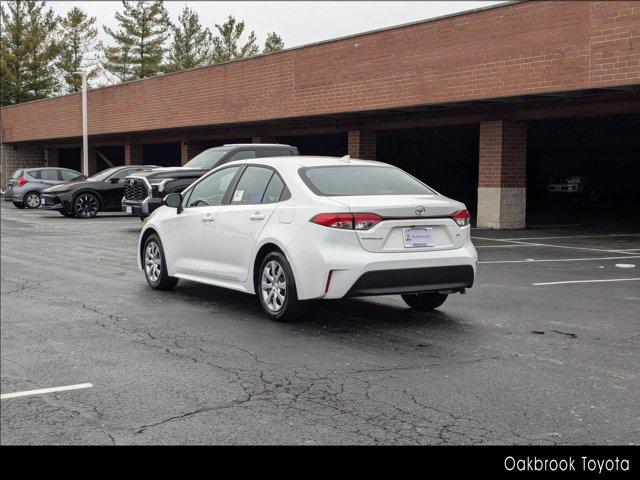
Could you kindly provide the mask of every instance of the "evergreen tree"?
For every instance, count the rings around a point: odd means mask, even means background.
[[[284,42],[280,36],[275,32],[269,33],[265,42],[265,45],[262,53],[266,54],[269,53],[273,53],[281,51],[284,49]]]
[[[259,53],[259,48],[256,42],[256,37],[253,31],[249,34],[247,41],[243,45],[239,47],[238,43],[245,29],[245,25],[244,21],[239,22],[230,14],[227,21],[223,25],[215,24],[218,33],[213,40],[213,50],[212,59],[213,63],[217,63],[250,57]]]
[[[107,27],[103,28],[115,41],[115,46],[109,46],[104,50],[105,56],[104,68],[116,76],[122,81],[145,78],[157,75],[163,71],[163,62],[166,50],[165,43],[169,36],[168,32],[171,26],[167,12],[162,0],[155,0],[149,1],[139,0],[134,2],[123,0],[123,12],[118,11],[115,16],[120,28],[117,32]]]
[[[208,64],[210,60],[212,41],[212,34],[208,28],[203,28],[200,23],[198,14],[187,6],[185,6],[178,20],[178,25],[173,27],[173,40],[168,60],[167,71],[172,72],[194,68]]]
[[[90,17],[80,8],[74,6],[60,22],[61,32],[61,49],[57,62],[57,66],[63,79],[66,91],[71,93],[80,91],[82,87],[82,77],[75,72],[88,70],[88,80],[97,77],[100,71],[97,65],[96,51],[101,46],[96,40],[98,32],[94,25],[96,21],[96,17]]]
[[[0,73],[1,77],[0,94],[0,104],[5,105],[19,103],[48,97],[59,89],[54,64],[59,48],[55,37],[58,20],[51,9],[45,7],[44,1],[26,0],[5,1],[0,7]]]

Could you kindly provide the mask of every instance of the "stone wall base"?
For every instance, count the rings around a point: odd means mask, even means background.
[[[478,207],[477,226],[481,228],[504,229],[520,229],[525,228],[526,204],[526,188],[512,188],[482,187],[478,189]]]
[[[43,150],[40,148],[28,145],[18,145],[0,144],[0,163],[1,167],[0,176],[0,189],[5,190],[9,178],[13,171],[22,168],[45,167],[45,160]]]

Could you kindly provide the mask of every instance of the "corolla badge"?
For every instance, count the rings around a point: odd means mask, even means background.
[[[422,206],[418,206],[415,211],[416,215],[421,216],[425,214],[426,210],[426,208]]]
[[[135,180],[129,180],[129,184],[130,186],[134,186],[135,184]]]

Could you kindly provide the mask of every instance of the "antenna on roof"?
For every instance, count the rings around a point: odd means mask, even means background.
[[[342,157],[339,160],[345,163],[349,164],[351,159],[350,160],[350,155],[346,155]]]

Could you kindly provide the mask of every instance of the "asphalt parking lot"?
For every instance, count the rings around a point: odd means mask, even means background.
[[[182,281],[173,293],[150,290],[134,258],[140,220],[106,214],[92,220],[67,219],[54,212],[18,210],[1,202],[1,393],[89,383],[92,387],[1,400],[1,444],[593,444],[633,444],[640,440],[640,230],[575,226],[507,231],[472,231],[481,260],[476,286],[465,295],[453,295],[436,314],[412,313],[398,297],[311,303],[298,323],[280,324],[264,319],[252,296]]]

